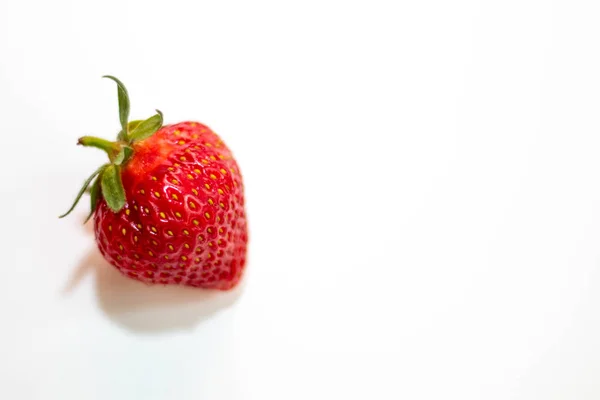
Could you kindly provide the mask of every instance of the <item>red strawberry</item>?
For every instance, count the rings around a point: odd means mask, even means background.
[[[118,84],[121,130],[115,143],[92,137],[81,137],[78,144],[100,148],[107,152],[110,162],[99,168],[85,183],[71,208],[63,217],[71,212],[89,185],[96,179],[91,188],[91,212],[94,216],[96,242],[103,256],[126,276],[149,283],[178,284],[226,290],[235,286],[241,278],[245,263],[247,242],[247,227],[244,206],[243,183],[239,168],[229,149],[211,129],[197,122],[186,122],[162,127],[162,116],[160,112],[145,121],[128,121],[129,99],[124,85],[114,77],[106,76]]]

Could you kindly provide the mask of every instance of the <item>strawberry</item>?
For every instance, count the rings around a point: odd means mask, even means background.
[[[91,205],[90,217],[94,216],[94,228],[97,245],[104,258],[126,276],[151,284],[177,284],[224,290],[231,289],[240,281],[245,265],[247,240],[247,226],[244,205],[243,183],[239,168],[229,149],[211,129],[199,122],[185,122],[163,126],[163,116],[161,112],[143,121],[128,121],[129,99],[125,86],[115,77],[105,76],[117,83],[121,129],[116,141],[112,142],[100,138],[85,136],[78,139],[80,145],[102,149],[108,154],[109,162],[96,170],[84,184],[71,208],[61,218],[70,214],[90,185]]]

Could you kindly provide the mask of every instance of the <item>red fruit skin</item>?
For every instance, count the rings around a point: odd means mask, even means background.
[[[217,135],[205,125],[195,122],[185,122],[177,124],[165,126],[148,139],[134,145],[134,154],[123,169],[122,178],[127,200],[124,208],[117,213],[112,212],[102,199],[97,206],[94,218],[96,242],[104,258],[126,276],[151,284],[175,284],[223,290],[229,290],[238,284],[244,271],[248,238],[242,178],[237,164],[230,151]]]

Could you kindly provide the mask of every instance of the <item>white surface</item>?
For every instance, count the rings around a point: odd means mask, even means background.
[[[600,4],[595,1],[339,1],[269,2],[0,1],[1,223],[2,278],[0,282],[0,399],[392,399],[599,399],[600,387]],[[243,291],[216,295],[175,288],[146,288],[118,276],[98,256],[90,229],[80,225],[88,207],[84,202],[68,220],[58,220],[84,179],[105,157],[99,152],[74,146],[82,133],[114,137],[118,128],[115,86],[99,76],[109,73],[120,77],[130,89],[133,117],[146,116],[159,107],[169,123],[192,118],[211,125],[234,150],[245,176],[251,232],[250,261]]]

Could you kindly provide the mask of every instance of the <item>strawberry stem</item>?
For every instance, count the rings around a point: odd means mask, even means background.
[[[121,174],[123,167],[134,153],[133,144],[148,138],[158,131],[163,125],[163,115],[158,109],[156,114],[145,120],[139,120],[129,121],[130,102],[127,90],[121,81],[114,77],[108,75],[103,77],[113,80],[117,85],[117,90],[119,105],[119,120],[122,127],[115,142],[91,136],[84,136],[78,139],[78,144],[87,147],[94,147],[105,151],[109,157],[110,163],[102,166],[90,177],[85,181],[72,206],[61,218],[69,214],[75,207],[88,187],[94,181],[91,192],[91,213],[86,220],[92,216],[99,202],[103,198],[110,209],[114,212],[120,211],[124,206],[126,202],[125,192],[122,181]]]
[[[78,139],[78,144],[87,147],[94,147],[102,150],[106,152],[108,156],[110,161],[113,162],[115,158],[121,150],[121,146],[117,142],[113,142],[103,139],[95,137],[89,136],[84,136]]]

